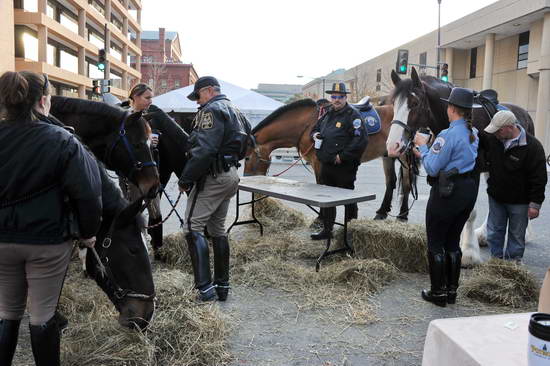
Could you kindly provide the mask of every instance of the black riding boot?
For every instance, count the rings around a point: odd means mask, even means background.
[[[227,298],[229,289],[229,273],[230,249],[228,239],[225,235],[220,237],[213,237],[212,240],[214,255],[214,284],[219,300],[224,302]]]
[[[10,320],[0,319],[0,365],[5,366],[11,366],[18,339],[18,333],[21,320]]]
[[[189,232],[186,236],[192,265],[194,274],[195,286],[199,291],[199,299],[202,301],[208,301],[213,300],[216,295],[214,288],[212,285],[209,257],[209,251],[208,244],[202,233],[194,232]]]
[[[329,208],[321,208],[321,212],[323,219],[323,230],[318,233],[311,234],[311,240],[323,240],[332,238],[332,232],[336,216],[336,207],[331,207]]]
[[[446,277],[445,264],[445,253],[437,254],[428,253],[429,267],[429,271],[431,283],[431,290],[422,290],[422,298],[427,301],[431,302],[438,306],[445,307],[447,303],[447,296],[445,284]]]
[[[447,294],[447,304],[456,304],[457,290],[459,285],[459,281],[461,268],[461,261],[462,253],[459,251],[452,252],[447,252],[446,255]]]
[[[32,349],[36,366],[60,366],[60,337],[61,333],[55,316],[43,325],[29,325]]]

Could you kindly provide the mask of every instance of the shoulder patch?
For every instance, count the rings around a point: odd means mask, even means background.
[[[200,124],[201,129],[209,129],[213,127],[213,117],[211,112],[206,112],[202,114]]]
[[[433,144],[431,148],[431,151],[437,154],[440,152],[445,143],[445,139],[442,137],[437,137]]]
[[[367,119],[367,124],[372,127],[375,126],[376,122],[375,118],[371,116],[370,115]]]
[[[359,119],[355,119],[353,122],[353,126],[355,129],[359,129],[361,126],[361,120]]]

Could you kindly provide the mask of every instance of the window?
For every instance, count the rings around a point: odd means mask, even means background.
[[[471,48],[470,61],[470,78],[476,78],[477,57],[477,48],[473,48],[472,50]]]
[[[93,32],[88,29],[88,38],[90,42],[91,43],[97,47],[101,49],[105,48],[104,47],[104,42],[103,38],[99,35]]]
[[[162,79],[161,82],[161,86],[162,88],[166,88],[167,86],[167,81],[166,79]]]
[[[379,83],[381,82],[382,69],[377,69],[377,71],[376,82]]]
[[[376,85],[376,91],[379,92],[381,90],[381,86],[379,85],[380,84]]]
[[[175,88],[180,88],[180,80],[175,80],[174,84]]]
[[[154,79],[150,78],[148,82],[149,87],[150,86],[154,85]]]
[[[69,15],[65,12],[62,12],[60,16],[60,24],[64,25],[66,27],[70,30],[75,33],[78,33],[78,23]]]
[[[66,50],[61,50],[60,53],[60,61],[59,59],[60,64],[60,68],[61,68],[74,73],[78,73],[78,57],[75,55],[71,53]]]
[[[421,75],[425,75],[426,73],[426,67],[425,67],[427,64],[427,52],[424,52],[419,55],[419,64],[421,65],[419,68],[420,73]]]
[[[517,69],[522,69],[527,67],[528,60],[529,38],[529,32],[524,32],[519,35],[518,54]]]

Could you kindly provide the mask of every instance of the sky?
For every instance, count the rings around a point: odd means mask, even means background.
[[[142,30],[156,30],[160,27],[179,32],[183,62],[192,63],[199,76],[210,75],[245,88],[256,88],[259,83],[303,84],[340,68],[348,69],[436,29],[438,22],[438,0],[211,0],[142,0]],[[441,0],[441,22],[442,26],[495,2],[495,0]]]

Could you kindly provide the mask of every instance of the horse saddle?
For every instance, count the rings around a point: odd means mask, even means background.
[[[373,106],[371,102],[370,101],[370,96],[366,96],[360,100],[357,104],[352,104],[352,106],[356,109],[361,112],[367,112],[373,108]]]
[[[380,132],[381,128],[381,120],[379,115],[375,108],[370,107],[372,108],[366,111],[362,111],[360,112],[365,122],[365,125],[368,135],[372,135],[377,133]]]
[[[491,119],[498,111],[503,110],[508,110],[508,108],[500,104],[498,100],[498,94],[495,90],[491,89],[487,89],[475,94],[474,98],[474,102],[479,104],[483,108]]]

